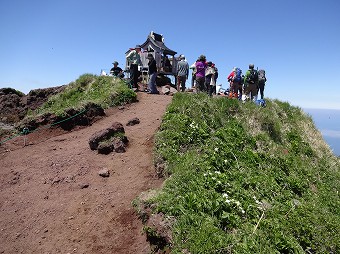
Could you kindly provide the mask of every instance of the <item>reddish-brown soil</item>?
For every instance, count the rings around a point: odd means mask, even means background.
[[[127,106],[123,109],[109,109],[106,116],[86,128],[81,128],[68,132],[55,128],[49,128],[29,134],[25,140],[23,136],[15,138],[0,146],[0,253],[125,253],[150,253],[150,248],[142,229],[143,225],[138,218],[131,203],[140,193],[149,189],[160,187],[162,180],[157,178],[153,165],[152,158],[154,135],[160,125],[162,117],[172,97],[164,95],[151,95],[138,93],[139,102]],[[95,132],[109,127],[114,122],[123,123],[129,142],[126,153],[112,153],[108,155],[102,155],[90,150],[88,142],[90,136]],[[135,117],[140,118],[140,125],[126,126],[127,121]],[[97,173],[103,169],[108,169],[111,176],[103,178]]]

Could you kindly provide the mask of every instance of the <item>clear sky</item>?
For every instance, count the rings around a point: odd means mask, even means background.
[[[149,1],[79,0],[59,0],[55,1],[43,0],[0,0],[0,88],[11,87],[26,93],[33,89],[51,87],[70,83],[85,73],[100,74],[101,69],[109,70],[116,59],[124,70],[125,64],[125,53],[128,49],[144,42],[151,31],[163,34],[166,46],[180,54],[184,54],[191,65],[201,53],[207,56],[207,60],[215,63],[219,70],[219,83],[224,88],[229,87],[226,78],[233,66],[239,66],[245,73],[250,63],[254,63],[256,67],[265,69],[268,79],[264,96],[290,102],[293,105],[305,108],[327,108],[340,109],[340,0],[286,0],[282,1],[270,0],[237,0],[183,1],[175,0],[169,1],[153,0]]]

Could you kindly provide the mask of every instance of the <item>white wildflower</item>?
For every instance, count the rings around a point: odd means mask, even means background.
[[[227,193],[223,193],[222,195],[225,199],[226,204],[227,203],[230,203],[231,201],[230,199],[229,201],[228,194]]]
[[[215,171],[215,174],[221,174],[221,172],[219,171]]]
[[[217,152],[219,149],[216,147],[214,150]]]
[[[194,129],[198,129],[198,124],[195,124],[194,120],[189,126]]]

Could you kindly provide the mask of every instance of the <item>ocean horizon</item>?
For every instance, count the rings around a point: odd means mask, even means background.
[[[303,108],[302,110],[312,117],[314,123],[321,133],[324,139],[331,148],[336,156],[340,156],[340,110],[334,109],[327,109],[307,108]]]

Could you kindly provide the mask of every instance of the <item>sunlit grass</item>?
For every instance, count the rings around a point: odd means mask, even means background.
[[[176,95],[168,108],[156,138],[155,161],[165,163],[164,175],[172,175],[165,182],[164,187],[157,196],[152,198],[154,210],[176,218],[176,222],[173,226],[173,253],[263,253],[335,253],[339,252],[340,214],[339,189],[340,184],[339,159],[334,156],[323,140],[311,142],[317,130],[309,117],[304,114],[301,109],[284,102],[267,100],[267,108],[259,107],[252,103],[243,103],[225,98],[210,98],[204,94],[187,94],[181,93]]]
[[[63,115],[67,109],[73,108],[76,109],[82,109],[87,103],[94,103],[104,108],[108,108],[108,107],[122,104],[134,101],[136,98],[136,94],[130,89],[128,87],[125,82],[119,79],[108,76],[98,76],[90,74],[84,74],[77,79],[76,81],[69,84],[64,91],[52,97],[37,110],[30,114],[36,114],[53,113],[57,115]]]

